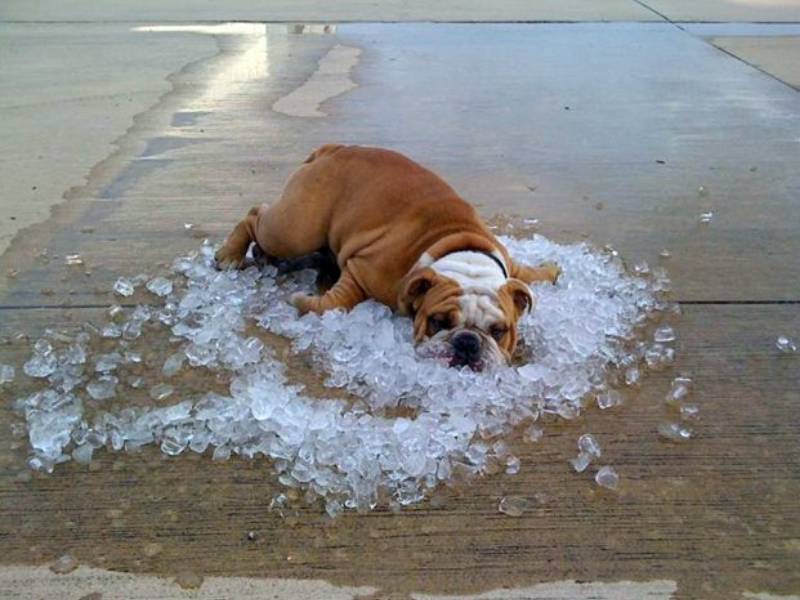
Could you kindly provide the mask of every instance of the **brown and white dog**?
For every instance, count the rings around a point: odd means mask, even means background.
[[[432,346],[454,366],[468,366],[474,370],[508,362],[517,344],[517,320],[536,303],[528,285],[538,281],[555,282],[560,270],[552,264],[534,268],[516,263],[480,219],[475,210],[437,175],[398,153],[389,150],[356,146],[326,145],[313,152],[289,180],[279,201],[253,208],[233,230],[215,257],[222,268],[242,266],[251,241],[270,259],[292,259],[326,249],[333,253],[341,273],[336,283],[324,295],[296,295],[291,299],[301,313],[351,308],[370,297],[413,318],[416,342]]]

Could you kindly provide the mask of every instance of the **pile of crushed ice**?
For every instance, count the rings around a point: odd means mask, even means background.
[[[520,465],[502,438],[515,428],[526,428],[528,440],[542,435],[537,422],[546,413],[572,420],[593,403],[604,409],[622,402],[617,387],[638,385],[645,369],[660,369],[674,359],[672,328],[658,328],[655,342],[643,341],[645,328],[655,314],[671,308],[663,298],[670,285],[663,270],[638,264],[629,275],[615,251],[598,251],[585,244],[558,245],[538,235],[531,240],[502,238],[514,258],[530,265],[552,260],[563,268],[557,285],[535,285],[538,307],[519,324],[524,358],[517,364],[486,373],[457,370],[415,353],[410,322],[371,300],[350,311],[300,317],[286,301],[293,292],[313,290],[313,271],[278,276],[273,267],[220,272],[213,267],[213,247],[206,242],[199,251],[174,261],[175,281],[160,276],[146,283],[155,303],[130,309],[113,309],[110,321],[96,335],[119,340],[119,351],[88,357],[89,333],[83,332],[73,339],[38,340],[23,372],[47,382],[47,387],[16,402],[26,420],[32,453],[30,467],[51,472],[54,465],[72,459],[86,464],[98,448],[132,451],[156,443],[166,455],[212,450],[214,458],[268,456],[283,485],[307,490],[306,498],[323,497],[329,515],[346,507],[367,510],[379,503],[414,504],[439,483],[500,468],[514,474]],[[142,386],[141,378],[123,379],[119,371],[143,358],[128,348],[149,321],[170,327],[177,348],[164,358],[162,380],[187,367],[230,371],[230,393],[178,399],[171,405],[157,408],[132,407],[88,416],[83,399],[125,398],[126,386]],[[326,373],[325,386],[346,389],[352,399],[319,399],[304,394],[303,386],[289,381],[286,367],[257,336],[245,333],[248,324],[291,339],[295,352],[310,352],[317,367]],[[115,293],[128,297],[141,282],[119,279]],[[175,391],[165,382],[150,389],[151,397],[163,400]]]

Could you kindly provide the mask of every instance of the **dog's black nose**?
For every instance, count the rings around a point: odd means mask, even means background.
[[[452,344],[455,353],[455,357],[466,363],[472,363],[480,357],[481,341],[478,335],[472,332],[466,331],[458,333],[453,339]]]

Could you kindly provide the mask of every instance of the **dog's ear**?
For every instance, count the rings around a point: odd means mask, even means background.
[[[437,273],[429,267],[424,267],[412,271],[402,280],[397,302],[398,308],[401,314],[412,316],[417,312],[427,291],[435,284],[438,277]]]
[[[521,317],[524,313],[533,311],[536,301],[528,285],[519,279],[511,278],[502,286],[501,290],[509,295],[515,308],[517,318]]]

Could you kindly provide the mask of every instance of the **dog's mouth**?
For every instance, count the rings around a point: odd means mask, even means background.
[[[449,361],[448,366],[456,368],[469,367],[473,371],[478,372],[482,372],[486,365],[483,359],[479,359],[472,361],[468,361],[458,357],[454,357]]]

